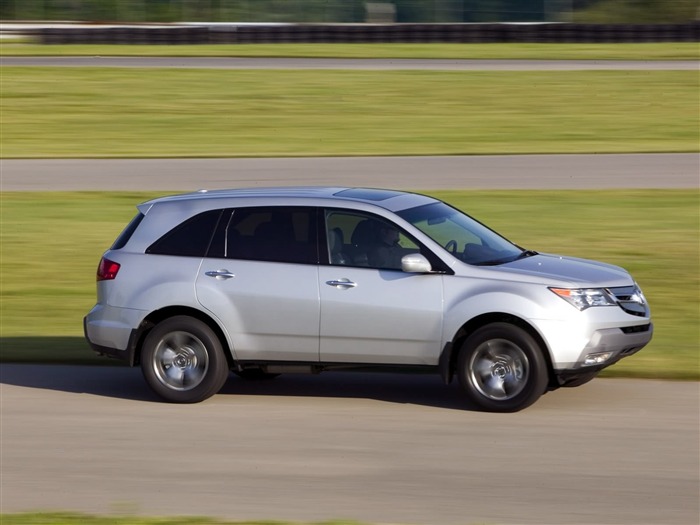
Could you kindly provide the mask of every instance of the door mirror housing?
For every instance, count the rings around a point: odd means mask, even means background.
[[[414,253],[412,254],[408,254],[402,257],[401,264],[402,271],[408,273],[430,273],[432,270],[432,266],[426,257],[419,253]]]

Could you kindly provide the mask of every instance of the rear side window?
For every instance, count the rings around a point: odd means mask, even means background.
[[[130,222],[127,226],[118,237],[113,244],[111,248],[113,250],[118,250],[124,247],[129,240],[140,224],[144,217],[143,213],[138,213]]]
[[[223,235],[224,239],[223,254],[225,258],[306,264],[317,264],[318,260],[316,221],[316,209],[307,207],[262,207],[258,208],[240,208],[234,210],[224,229]]]
[[[168,232],[150,246],[145,252],[149,254],[201,257],[206,255],[213,233],[222,214],[223,210],[211,210],[199,214],[185,221]]]

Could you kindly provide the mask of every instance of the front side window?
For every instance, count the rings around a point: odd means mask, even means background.
[[[460,211],[442,202],[435,203],[401,211],[397,214],[412,224],[452,254],[468,264],[477,265],[493,265],[500,264],[514,260],[531,252],[525,252],[520,248],[487,227]]]
[[[317,264],[318,258],[315,209],[306,207],[256,207],[234,209],[223,231],[224,245],[222,249],[224,258],[308,264]]]
[[[365,213],[348,210],[327,210],[325,216],[325,225],[328,242],[328,256],[330,264],[401,270],[401,258],[406,254],[422,252],[420,248],[416,242],[394,224],[382,218]]]

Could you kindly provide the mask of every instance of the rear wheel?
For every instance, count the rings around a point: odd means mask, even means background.
[[[229,369],[220,341],[211,328],[202,321],[186,316],[177,316],[165,320],[154,327],[145,339],[141,357],[141,366],[143,374],[148,384],[158,395],[171,402],[188,403],[198,402],[208,398],[217,393],[227,380]]]
[[[459,356],[458,373],[461,386],[471,401],[481,408],[492,412],[512,412],[520,410],[532,404],[545,392],[548,382],[548,374],[547,365],[540,347],[531,335],[519,327],[506,323],[493,323],[477,330],[463,343]]]

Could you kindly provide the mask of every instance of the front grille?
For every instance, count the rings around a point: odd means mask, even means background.
[[[632,315],[643,317],[647,316],[648,312],[645,298],[641,291],[636,285],[630,286],[609,288],[608,292],[615,297],[620,307],[626,312]]]

